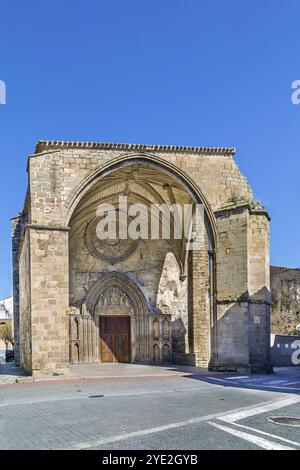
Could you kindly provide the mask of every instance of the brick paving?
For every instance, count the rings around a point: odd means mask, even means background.
[[[120,436],[169,425],[175,423],[239,408],[251,406],[285,396],[285,391],[273,384],[292,382],[291,388],[295,387],[300,373],[296,369],[284,371],[277,375],[241,377],[227,374],[213,374],[193,368],[188,370],[167,368],[152,369],[152,375],[144,373],[144,368],[133,368],[130,375],[120,374],[120,369],[114,368],[115,377],[111,377],[111,369],[107,368],[105,374],[96,376],[92,366],[87,371],[85,380],[81,378],[82,367],[78,376],[19,383],[9,383],[0,385],[0,449],[48,449],[79,448],[87,442],[89,448],[101,438],[111,443],[115,436]],[[169,440],[163,443],[164,433],[159,433],[124,441],[124,448],[156,446],[160,449],[172,444],[172,436],[182,436],[182,441],[175,442],[173,448],[193,448],[205,448],[215,442],[216,448],[220,445],[238,447],[240,444],[215,429],[208,428],[200,423],[168,432]],[[203,434],[200,441],[196,435],[194,443],[189,441],[193,428]],[[107,444],[107,448],[122,448],[122,442]],[[266,391],[261,387],[268,389],[271,383],[275,389]],[[98,444],[96,448],[106,448]]]
[[[180,422],[198,416],[221,412],[239,406],[249,406],[268,398],[262,395],[266,392],[253,391],[245,393],[242,389],[231,389],[186,376],[168,376],[164,377],[140,378],[91,379],[72,381],[46,382],[35,382],[0,385],[0,449],[53,449],[68,448],[78,443],[130,433],[175,422]],[[93,395],[105,395],[101,398],[89,398]]]

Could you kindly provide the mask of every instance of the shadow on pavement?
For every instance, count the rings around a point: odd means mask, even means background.
[[[169,370],[187,372],[184,377],[226,387],[242,388],[249,389],[271,391],[275,392],[296,394],[300,394],[300,367],[296,366],[290,367],[275,367],[273,374],[259,374],[243,375],[236,373],[214,372],[210,372],[204,369],[199,369],[199,373],[194,367],[182,367],[181,365],[179,370],[176,365],[174,365],[168,368]]]

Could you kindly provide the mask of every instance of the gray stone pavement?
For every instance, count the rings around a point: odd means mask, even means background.
[[[154,368],[143,366],[136,368],[129,365],[125,368],[116,366],[113,377],[109,368],[96,377],[93,366],[82,379],[82,368],[78,367],[72,377],[55,380],[44,380],[0,385],[0,449],[174,449],[237,449],[300,448],[300,427],[281,426],[270,422],[267,418],[272,415],[285,415],[300,416],[300,393],[294,389],[298,382],[298,370],[283,371],[267,376],[241,376],[229,374],[212,374],[200,369]]]
[[[90,364],[75,364],[70,367],[70,374],[62,376],[26,376],[19,367],[16,367],[14,363],[0,363],[0,384],[20,382],[41,381],[54,381],[79,379],[130,377],[150,377],[173,376],[211,376],[217,378],[230,380],[230,377],[242,384],[246,383],[267,384],[275,387],[277,383],[281,388],[284,383],[289,387],[293,385],[294,390],[300,390],[300,367],[282,367],[274,368],[274,374],[255,374],[242,376],[236,373],[224,373],[218,372],[210,373],[204,368],[174,365],[166,366],[157,366],[141,364],[124,364],[120,363],[112,364],[111,363],[103,364],[94,363]]]
[[[169,367],[138,364],[107,363],[99,365],[98,363],[88,364],[75,364],[70,367],[70,374],[63,376],[37,376],[33,377],[24,375],[19,367],[15,367],[14,363],[0,363],[0,383],[6,383],[25,382],[47,380],[71,380],[81,378],[104,378],[127,377],[146,377],[167,376],[188,375],[193,373],[202,374],[206,374],[208,370],[194,367],[176,366],[167,366]]]

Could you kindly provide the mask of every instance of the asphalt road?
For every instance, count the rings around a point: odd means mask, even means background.
[[[140,377],[126,377],[48,381],[0,385],[0,449],[140,449],[153,450],[248,449],[300,449],[300,427],[275,424],[268,419],[275,416],[300,417],[300,383],[295,378],[270,376],[235,377],[223,375],[213,376],[209,374],[203,375]]]

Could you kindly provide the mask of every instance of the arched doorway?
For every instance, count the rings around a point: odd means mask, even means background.
[[[104,276],[93,284],[87,293],[81,304],[80,309],[74,310],[70,317],[71,362],[169,362],[171,358],[171,315],[163,314],[158,312],[154,315],[150,312],[145,298],[140,289],[126,276],[117,272],[112,272]]]
[[[132,301],[129,297],[120,310],[119,305],[108,305],[107,300],[100,301],[95,311],[99,311],[93,322],[98,330],[95,334],[98,340],[102,325],[105,336],[102,341],[111,343],[111,349],[117,350],[114,344],[123,341],[124,354],[109,354],[98,347],[97,354],[92,354],[93,360],[124,360],[133,362],[158,361],[165,357],[172,357],[172,346],[168,349],[162,342],[162,335],[153,337],[155,316],[159,316],[166,312],[187,331],[187,338],[178,342],[176,361],[186,361],[207,366],[211,356],[211,346],[214,342],[211,336],[212,327],[216,322],[214,269],[215,271],[215,231],[213,214],[194,182],[185,177],[182,171],[156,157],[137,155],[131,155],[117,159],[91,175],[80,187],[69,206],[74,208],[70,220],[70,304],[81,308],[81,315],[90,314],[90,309],[84,310],[82,301],[93,287],[109,276],[112,283],[116,273],[133,283],[141,292],[146,302],[148,321],[142,320],[141,335],[144,339],[139,344],[138,335],[132,333],[137,326],[136,312],[132,307]],[[113,205],[120,213],[119,197],[126,195],[129,205],[139,203],[146,205],[149,209],[154,204],[204,204],[205,236],[204,244],[199,252],[188,252],[186,238],[166,240],[135,241],[124,246],[116,239],[111,243],[95,240],[96,213],[98,205],[103,203]],[[172,309],[161,311],[158,302],[160,281],[167,253],[173,253],[179,268],[179,280],[188,283],[187,293],[189,308],[182,326],[182,316]],[[130,311],[128,314],[124,314],[125,303]],[[125,346],[129,342],[133,345],[130,351]],[[106,293],[110,300],[109,288],[116,288],[111,284]],[[106,316],[112,318],[104,320],[99,319]],[[115,324],[119,315],[120,325]],[[128,295],[126,284],[123,291]],[[108,311],[115,312],[109,316]]]

